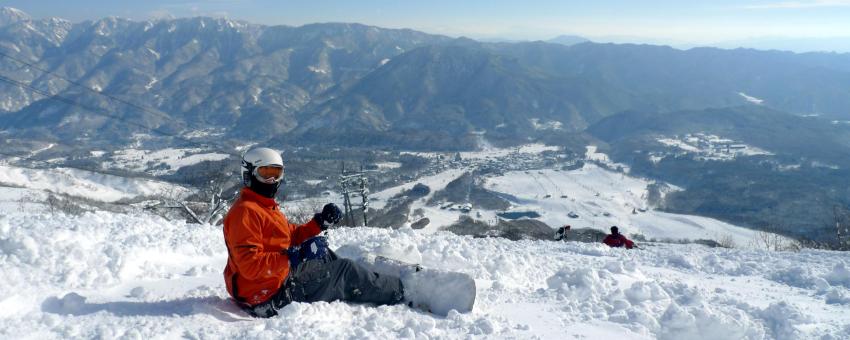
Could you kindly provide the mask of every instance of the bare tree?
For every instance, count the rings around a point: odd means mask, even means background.
[[[50,194],[45,201],[45,205],[46,205],[50,214],[54,214],[58,211],[58,206],[60,203],[59,199],[54,195]]]
[[[750,246],[753,248],[771,251],[800,251],[802,247],[801,243],[783,236],[778,233],[779,228],[774,225],[768,225],[765,229],[757,231],[753,238],[750,242]]]
[[[39,199],[38,195],[32,192],[27,192],[20,197],[19,196],[18,203],[18,211],[23,212],[27,210],[27,206],[33,204],[38,203]]]
[[[67,196],[63,198],[53,194],[49,194],[44,203],[47,206],[48,210],[51,214],[55,214],[60,212],[69,215],[79,215],[86,211],[84,208],[74,202],[71,198]]]
[[[718,242],[720,246],[720,247],[727,248],[736,248],[736,243],[733,236],[732,235],[727,233],[718,238]]]
[[[167,215],[172,211],[179,211],[181,216],[195,223],[216,225],[220,223],[226,211],[237,195],[238,180],[235,175],[236,171],[223,162],[206,162],[194,168],[199,169],[189,182],[194,188],[194,192],[185,197],[181,197],[174,191],[165,192],[158,195],[157,203],[147,208],[158,212]]]
[[[287,217],[290,222],[298,224],[302,224],[307,222],[312,219],[315,213],[321,210],[323,205],[318,198],[314,198],[301,201],[285,206],[284,209]]]

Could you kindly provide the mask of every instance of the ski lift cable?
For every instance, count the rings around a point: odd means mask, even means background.
[[[2,52],[0,52],[0,56],[14,61],[27,66],[28,67],[42,72],[47,75],[63,80],[69,83],[84,89],[89,92],[106,97],[112,100],[129,106],[147,113],[153,114],[170,119],[170,116],[160,111],[144,107],[103,92],[94,89],[81,83],[75,81],[63,76],[59,75],[52,71],[40,67],[36,65],[12,56]]]

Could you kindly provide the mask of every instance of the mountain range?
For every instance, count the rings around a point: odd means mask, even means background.
[[[608,116],[630,110],[668,112],[746,105],[749,97],[774,110],[841,120],[850,119],[848,88],[850,81],[850,54],[807,53],[707,48],[679,50],[664,46],[599,44],[572,39],[569,44],[541,42],[491,43],[428,34],[404,29],[387,29],[357,24],[314,24],[297,27],[256,25],[227,19],[201,17],[138,22],[114,17],[77,23],[55,18],[33,19],[16,9],[0,9],[0,75],[50,95],[68,99],[85,107],[58,103],[15,83],[0,83],[0,125],[7,136],[49,140],[72,144],[80,140],[128,141],[137,133],[189,134],[194,131],[217,131],[231,139],[252,140],[274,139],[294,143],[329,143],[412,147],[434,142],[436,148],[474,148],[473,132],[506,142],[577,133]],[[113,100],[94,91],[120,99]]]
[[[635,174],[688,188],[669,196],[663,210],[704,215],[758,228],[780,224],[783,232],[808,237],[828,238],[834,206],[850,206],[848,183],[850,131],[850,54],[814,53],[707,48],[677,49],[666,46],[594,43],[574,37],[532,42],[487,42],[357,24],[329,23],[298,26],[268,26],[208,17],[134,21],[114,17],[76,23],[57,18],[35,19],[18,10],[0,7],[0,149],[28,154],[49,144],[54,155],[88,155],[90,150],[112,150],[127,147],[171,147],[186,141],[234,145],[258,142],[270,145],[385,148],[400,150],[470,150],[482,144],[515,145],[536,141],[568,147],[565,153],[581,155],[589,142],[597,145],[615,161],[630,164]],[[765,150],[763,154],[720,161],[701,159],[658,141],[695,134],[711,134]]]

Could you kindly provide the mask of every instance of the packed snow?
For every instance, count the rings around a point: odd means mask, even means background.
[[[588,161],[595,162],[606,166],[610,168],[617,168],[622,169],[626,173],[630,172],[630,168],[627,164],[613,162],[608,155],[599,151],[597,146],[593,145],[586,146],[585,157]]]
[[[532,171],[515,171],[486,179],[485,188],[512,196],[518,199],[509,211],[534,211],[542,215],[537,219],[553,227],[569,224],[573,227],[590,228],[606,231],[613,225],[617,225],[624,234],[640,234],[648,238],[679,240],[684,239],[694,240],[699,239],[719,240],[728,237],[741,247],[753,242],[756,232],[750,229],[740,227],[710,218],[659,212],[649,208],[647,187],[651,182],[604,169],[592,164],[586,164],[583,168],[570,171],[538,170]],[[682,190],[672,186],[670,190]]]
[[[231,156],[223,153],[206,153],[199,149],[178,149],[171,148],[160,150],[148,150],[130,149],[120,150],[111,155],[112,162],[106,163],[110,169],[123,169],[135,171],[143,171],[153,175],[162,175],[174,173],[182,167],[193,165],[205,161],[216,161],[226,159]]]
[[[294,303],[282,309],[279,316],[268,319],[250,319],[229,302],[221,273],[227,257],[220,227],[169,221],[140,213],[124,215],[98,212],[75,216],[4,210],[0,219],[0,339],[127,338],[375,338],[477,338],[760,339],[846,339],[850,334],[850,253],[810,250],[794,253],[714,248],[692,245],[646,244],[643,250],[612,249],[600,244],[544,241],[509,241],[504,239],[463,237],[444,232],[427,233],[409,229],[340,228],[328,232],[332,248],[341,249],[341,254],[354,251],[385,254],[402,253],[428,267],[463,272],[477,279],[478,295],[473,311],[465,314],[451,312],[444,318],[399,305],[379,307],[345,303]]]
[[[167,192],[178,194],[188,192],[187,189],[169,183],[139,178],[129,178],[70,168],[37,169],[0,165],[0,185],[17,186],[65,195],[90,199],[103,202],[113,202],[121,200],[161,194]]]
[[[435,175],[424,177],[419,179],[414,182],[407,183],[378,192],[370,195],[370,199],[375,201],[370,203],[370,207],[377,209],[381,209],[385,207],[388,200],[393,197],[405,191],[412,189],[415,184],[420,183],[426,185],[431,189],[431,193],[422,201],[429,199],[433,194],[435,192],[444,188],[452,181],[463,175],[468,170],[464,169],[451,169]]]

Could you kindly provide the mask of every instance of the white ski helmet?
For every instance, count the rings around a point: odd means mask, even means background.
[[[272,149],[263,147],[251,149],[242,155],[242,179],[244,185],[249,186],[251,176],[257,176],[256,172],[259,167],[270,166],[283,168],[283,162],[280,153]],[[282,171],[280,176],[274,179],[274,183],[279,183],[283,177]]]

